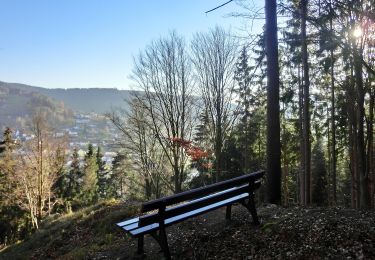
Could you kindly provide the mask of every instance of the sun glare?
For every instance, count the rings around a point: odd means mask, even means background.
[[[359,27],[357,27],[353,32],[353,36],[356,38],[358,38],[362,36],[363,32],[361,28]]]

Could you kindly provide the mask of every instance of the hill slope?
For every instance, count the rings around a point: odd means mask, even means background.
[[[259,209],[263,225],[259,227],[250,226],[251,218],[248,213],[242,206],[233,207],[233,216],[230,222],[225,222],[225,210],[221,209],[186,221],[167,229],[168,237],[172,258],[182,259],[311,259],[335,258],[340,259],[375,259],[375,211],[367,212],[336,208],[282,208],[271,205]],[[37,259],[53,258],[62,259],[126,259],[133,258],[136,250],[136,240],[130,238],[114,225],[118,221],[126,218],[135,212],[137,205],[133,204],[104,203],[69,216],[60,218],[45,224],[43,229],[34,235],[27,241],[9,248],[0,254],[0,259],[32,258]],[[159,248],[153,239],[146,235],[145,244],[145,251],[149,259],[158,259],[162,258]]]
[[[33,111],[40,109],[46,112],[47,116],[53,125],[65,124],[72,119],[73,112],[63,104],[64,103],[53,98],[36,91],[33,87],[20,86],[19,84],[11,84],[0,82],[0,129],[6,126],[14,127],[17,123],[22,124],[22,120],[26,119],[32,115]]]
[[[77,112],[89,112],[104,113],[109,111],[113,107],[120,107],[125,109],[127,108],[125,100],[129,99],[134,91],[124,90],[120,90],[112,88],[80,88],[58,89],[51,89],[38,87],[16,83],[8,83],[0,81],[0,86],[1,86],[13,89],[17,89],[28,92],[35,92],[63,102],[67,106]]]

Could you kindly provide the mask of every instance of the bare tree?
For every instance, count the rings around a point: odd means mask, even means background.
[[[216,161],[215,178],[217,182],[221,174],[222,152],[225,140],[235,119],[234,90],[235,85],[234,78],[237,49],[237,44],[234,38],[229,35],[229,33],[218,27],[206,33],[197,33],[192,42],[193,63],[195,67],[195,72],[203,100],[204,106],[208,113],[211,133],[214,141],[214,153]]]
[[[121,132],[123,136],[119,144],[123,147],[133,164],[132,169],[128,169],[129,173],[133,170],[136,174],[126,174],[124,183],[127,187],[130,193],[136,193],[140,189],[146,199],[157,198],[161,196],[165,186],[169,187],[172,191],[174,186],[170,184],[170,173],[166,167],[166,156],[158,142],[152,129],[152,121],[144,104],[139,97],[129,102],[130,108],[130,112],[125,116],[121,117],[119,112],[113,111],[106,115]]]
[[[133,78],[136,83],[138,88],[144,91],[144,95],[137,97],[144,105],[147,112],[151,119],[151,128],[156,139],[162,148],[165,154],[173,173],[173,180],[174,185],[173,192],[177,193],[182,190],[182,186],[187,177],[186,167],[187,161],[187,157],[182,147],[172,140],[177,138],[186,139],[190,139],[191,135],[193,110],[192,107],[192,86],[190,61],[184,40],[173,31],[168,37],[160,39],[151,43],[134,61]]]
[[[43,113],[39,111],[32,119],[30,123],[30,129],[34,138],[24,143],[23,149],[19,153],[19,161],[13,181],[17,184],[16,201],[21,207],[28,210],[34,227],[38,229],[40,219],[51,212],[54,197],[52,189],[56,181],[58,176],[65,164],[65,140],[54,138],[50,129],[45,120]]]

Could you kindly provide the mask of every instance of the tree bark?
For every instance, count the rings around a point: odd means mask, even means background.
[[[281,200],[281,163],[280,159],[281,155],[280,134],[279,99],[279,76],[278,55],[277,32],[276,0],[265,0],[266,24],[266,44],[267,66],[267,157],[268,197],[269,203],[280,204]]]
[[[367,128],[367,163],[366,161],[367,169],[366,167],[367,172],[366,173],[368,177],[369,185],[368,190],[369,188],[369,205],[372,209],[374,206],[374,200],[373,202],[374,196],[374,182],[373,173],[371,176],[371,174],[373,170],[373,136],[374,130],[373,126],[374,112],[374,107],[375,97],[374,92],[371,88],[371,86],[370,85],[369,95],[370,93],[369,110],[369,114]]]
[[[364,107],[364,91],[362,71],[363,66],[362,65],[362,52],[361,48],[354,48],[354,65],[356,85],[356,92],[357,104],[356,115],[357,113],[356,122],[358,132],[356,136],[357,142],[357,159],[358,169],[360,184],[360,208],[364,209],[369,208],[370,198],[369,200],[368,181],[368,177],[366,169],[366,156],[364,136],[364,114],[365,116]]]
[[[335,113],[335,92],[334,71],[334,52],[333,45],[331,45],[330,52],[331,66],[330,70],[331,82],[331,131],[332,135],[331,146],[331,154],[332,158],[331,163],[332,190],[333,204],[335,205],[337,202],[337,197],[336,192],[337,194],[336,173],[336,168],[337,162],[336,164],[337,159],[336,152],[336,134]],[[332,18],[330,21],[330,28],[331,34],[333,31]]]
[[[303,76],[303,87],[304,91],[303,95],[304,99],[303,110],[303,119],[304,125],[303,130],[304,156],[305,158],[304,163],[305,185],[305,205],[309,205],[311,201],[311,190],[310,186],[311,182],[311,155],[310,132],[310,114],[309,110],[310,104],[309,88],[310,86],[309,73],[308,56],[307,43],[306,30],[307,10],[308,0],[301,0],[301,30],[302,54]]]

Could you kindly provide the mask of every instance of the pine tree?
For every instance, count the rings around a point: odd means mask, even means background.
[[[85,163],[80,191],[80,196],[79,196],[81,201],[84,205],[88,205],[92,204],[96,202],[98,198],[98,183],[97,172],[99,167],[98,167],[92,144],[88,144],[88,150],[85,156]]]
[[[210,138],[209,119],[208,112],[209,111],[205,110],[199,115],[198,121],[199,119],[199,123],[198,123],[195,128],[195,132],[193,140],[195,144],[200,146],[203,147],[203,146],[207,149],[212,147],[207,147],[209,146],[211,142]]]
[[[1,154],[8,150],[9,151],[11,151],[14,147],[15,143],[12,137],[12,130],[8,127],[7,126],[3,134],[3,140],[4,141],[0,142],[0,154]]]
[[[106,164],[104,163],[102,159],[103,155],[101,151],[101,148],[98,146],[96,154],[96,162],[98,166],[97,176],[98,182],[98,193],[101,199],[102,198],[106,198],[108,195],[108,180],[106,176],[107,172],[106,167],[105,169]]]
[[[250,106],[253,105],[252,102],[253,97],[252,97],[250,89],[250,84],[251,80],[250,75],[250,68],[248,64],[248,56],[246,47],[243,47],[238,61],[236,64],[235,79],[237,81],[238,87],[236,91],[239,97],[240,112],[240,121],[237,127],[239,131],[238,132],[243,142],[239,142],[241,152],[244,160],[243,167],[246,171],[250,168],[249,164],[251,153],[251,146],[252,142],[249,139],[253,139],[254,142],[254,134],[250,132],[249,122],[250,118]]]
[[[119,199],[124,198],[125,194],[127,190],[126,183],[127,171],[127,167],[126,163],[127,159],[126,155],[122,152],[119,152],[114,158],[112,162],[112,173],[108,183],[108,196],[110,197],[121,198]]]
[[[10,180],[14,174],[16,163],[13,151],[14,149],[14,141],[12,137],[12,130],[7,127],[3,134],[3,141],[0,142],[0,244],[6,244],[15,240],[18,240],[19,238],[17,233],[25,229],[24,221],[25,219],[25,212],[18,207],[14,202],[13,198],[14,194],[15,183]]]
[[[8,200],[7,198],[11,197],[10,194],[13,190],[10,179],[10,176],[14,174],[15,167],[16,165],[16,161],[14,157],[13,150],[15,147],[14,145],[15,143],[12,137],[12,130],[7,127],[3,134],[3,140],[0,144],[1,149],[0,154],[0,206],[3,205],[8,204]]]
[[[74,148],[72,156],[71,155],[71,160],[70,169],[66,177],[66,184],[65,197],[69,199],[67,200],[72,200],[78,195],[79,191],[79,180],[82,176],[82,172],[80,166],[80,161],[78,152],[77,148]]]
[[[82,171],[80,167],[80,161],[78,151],[75,147],[71,156],[71,162],[69,167],[66,171],[61,173],[60,177],[57,180],[54,186],[55,193],[59,195],[62,199],[65,207],[65,212],[72,212],[72,203],[76,203],[77,196],[79,195],[80,189],[80,179],[82,179]]]

